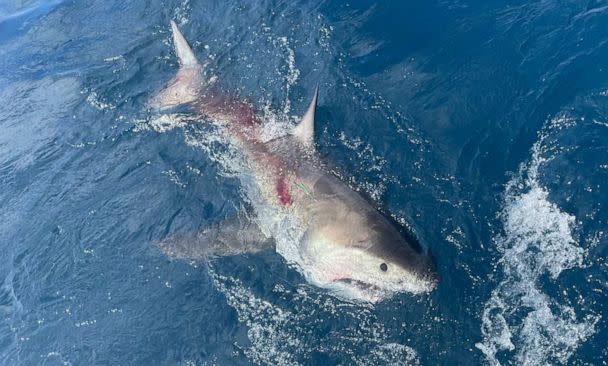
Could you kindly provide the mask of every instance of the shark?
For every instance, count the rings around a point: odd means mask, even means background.
[[[416,238],[379,210],[376,205],[341,180],[320,157],[315,144],[315,119],[320,87],[315,88],[310,104],[300,121],[285,135],[266,141],[261,136],[265,120],[252,104],[223,93],[206,75],[206,65],[200,62],[175,22],[171,20],[170,25],[179,68],[174,77],[149,100],[149,109],[162,113],[177,107],[187,107],[188,112],[220,126],[230,142],[242,155],[249,173],[242,183],[246,186],[251,203],[248,209],[198,232],[172,235],[162,240],[157,244],[168,257],[189,260],[208,260],[219,257],[253,253],[273,248],[311,284],[345,300],[375,303],[399,293],[421,294],[432,291],[439,283],[435,262],[428,249],[424,250]]]

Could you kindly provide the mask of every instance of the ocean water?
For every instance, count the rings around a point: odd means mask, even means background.
[[[400,365],[602,365],[608,357],[607,298],[608,262],[608,3],[600,1],[270,1],[136,0],[130,1],[2,0],[0,12],[0,365],[308,365]],[[310,285],[279,254],[269,251],[199,263],[168,259],[155,244],[167,236],[210,226],[244,203],[241,182],[226,167],[234,153],[212,138],[208,126],[180,114],[158,116],[145,109],[149,97],[173,76],[177,68],[168,22],[176,20],[216,83],[255,104],[267,119],[270,132],[279,131],[303,113],[316,83],[320,85],[317,144],[322,156],[348,174],[343,177],[414,233],[434,255],[442,281],[434,292],[424,295],[401,294],[373,306],[348,303]]]

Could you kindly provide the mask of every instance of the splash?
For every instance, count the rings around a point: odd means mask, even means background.
[[[350,185],[357,190],[365,192],[376,202],[381,201],[382,197],[386,190],[387,184],[397,182],[397,178],[385,173],[386,169],[387,160],[381,156],[375,153],[373,146],[365,142],[358,137],[350,138],[342,131],[338,136],[338,141],[349,150],[357,157],[357,161],[364,166],[366,176],[373,174],[376,178],[376,183],[368,179],[358,183],[354,178],[349,177]]]
[[[197,118],[186,114],[159,114],[146,119],[141,119],[134,121],[135,128],[134,126],[133,132],[140,132],[148,130],[152,130],[161,133],[167,132],[177,128],[182,128],[188,125],[189,123],[197,121]]]
[[[295,57],[295,53],[289,42],[288,37],[279,37],[274,41],[286,55],[287,68],[287,72],[285,76],[285,88],[286,94],[283,108],[283,112],[286,116],[290,113],[291,109],[291,104],[290,95],[291,89],[295,84],[299,78],[300,72],[296,65]]]
[[[86,100],[90,105],[98,110],[102,111],[105,110],[113,110],[117,107],[109,103],[102,101],[98,94],[96,92],[92,91],[88,94]]]
[[[179,23],[180,26],[183,26],[189,22],[189,15],[191,12],[191,8],[192,8],[190,0],[184,0],[175,8],[174,15],[175,20]]]
[[[317,354],[341,355],[344,364],[365,365],[373,364],[420,365],[417,352],[409,346],[389,341],[386,330],[369,308],[342,303],[335,299],[311,291],[306,286],[291,291],[280,285],[275,286],[274,294],[293,303],[289,311],[257,296],[238,279],[219,274],[211,267],[210,273],[217,289],[225,295],[229,305],[235,309],[239,321],[247,326],[248,345],[237,345],[248,359],[255,364],[290,365],[310,364],[312,355]],[[342,325],[319,339],[318,329],[338,319]],[[361,349],[368,351],[361,356]]]
[[[570,119],[562,117],[554,119],[542,133],[533,147],[530,162],[520,167],[519,175],[507,184],[504,207],[500,215],[504,228],[504,234],[494,239],[502,256],[499,262],[502,279],[485,305],[482,316],[482,330],[483,341],[476,344],[491,365],[500,365],[502,357],[512,357],[515,364],[528,365],[546,364],[555,362],[566,363],[579,346],[595,332],[595,326],[600,317],[592,315],[577,316],[573,308],[544,292],[540,282],[546,274],[554,282],[563,271],[582,267],[586,252],[572,236],[577,223],[574,216],[564,212],[548,199],[549,193],[539,180],[539,169],[552,158],[550,154],[553,150],[546,141],[548,134],[554,128],[564,128],[575,123]]]

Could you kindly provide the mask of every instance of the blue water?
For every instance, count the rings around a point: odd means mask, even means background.
[[[0,364],[15,365],[399,364],[442,365],[600,364],[607,358],[608,153],[608,4],[600,1],[444,1],[344,2],[147,0],[121,1],[35,1],[3,0],[0,11]],[[351,183],[377,202],[386,213],[410,227],[434,256],[443,281],[435,292],[420,296],[401,294],[374,307],[347,303],[311,286],[275,252],[264,252],[199,264],[169,259],[153,244],[169,235],[206,227],[239,206],[243,198],[238,180],[223,173],[218,163],[224,150],[205,139],[205,126],[167,122],[145,110],[145,103],[177,70],[168,24],[174,18],[220,85],[286,121],[303,113],[315,84],[320,84],[317,143],[322,156],[346,172]]]

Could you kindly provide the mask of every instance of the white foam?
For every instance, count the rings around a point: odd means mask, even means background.
[[[219,174],[225,177],[233,177],[238,178],[242,176],[244,180],[247,173],[247,165],[244,157],[237,147],[223,129],[223,126],[203,123],[204,128],[188,129],[185,130],[185,143],[202,151],[208,158],[217,163],[220,169]]]
[[[182,181],[177,172],[171,169],[164,171],[161,173],[169,177],[169,180],[178,186],[183,189],[185,189],[187,185],[186,183]]]
[[[99,110],[113,110],[117,107],[109,103],[102,101],[96,92],[92,91],[93,92],[90,92],[86,99],[86,100],[90,105]]]
[[[356,364],[363,365],[407,365],[412,366],[421,365],[416,351],[411,347],[396,343],[385,343],[374,348],[370,354],[356,360]]]
[[[247,335],[251,345],[244,350],[245,355],[252,361],[258,364],[297,365],[291,353],[283,350],[285,346],[298,347],[297,340],[289,334],[291,321],[295,318],[294,314],[274,306],[270,302],[259,299],[248,289],[243,286],[238,279],[226,277],[217,274],[210,269],[216,287],[225,295],[228,302],[237,312],[238,319],[248,327]]]
[[[119,62],[125,62],[125,60],[124,56],[120,55],[116,56],[113,56],[104,58],[104,62],[110,63]]]
[[[583,265],[586,252],[573,237],[577,218],[562,210],[548,199],[549,191],[539,182],[539,169],[554,156],[550,154],[558,150],[547,141],[551,131],[569,127],[575,124],[573,120],[562,117],[552,120],[540,135],[533,147],[530,162],[521,166],[518,175],[507,184],[504,207],[500,215],[504,228],[504,234],[496,237],[494,241],[502,255],[498,263],[500,271],[496,274],[501,280],[486,303],[482,315],[482,342],[475,344],[481,350],[490,364],[499,365],[500,359],[505,358],[518,365],[536,365],[556,362],[566,363],[580,345],[594,333],[599,316],[591,315],[577,316],[574,309],[544,292],[540,280],[546,276],[554,282],[564,270],[579,268]]]
[[[191,1],[189,0],[184,0],[175,8],[174,15],[174,19],[178,24],[181,28],[189,22],[189,15],[191,12]]]
[[[229,305],[236,310],[239,321],[248,327],[247,335],[250,342],[245,345],[237,344],[249,360],[257,364],[288,365],[297,365],[301,362],[310,363],[310,355],[317,352],[352,357],[347,364],[364,365],[375,364],[416,365],[420,364],[417,353],[414,349],[406,345],[389,342],[386,330],[368,307],[342,303],[334,298],[313,291],[308,287],[302,287],[293,292],[278,284],[274,290],[275,295],[291,302],[293,308],[285,309],[257,296],[238,279],[220,275],[211,266],[210,271],[215,286],[225,295]],[[327,321],[332,321],[335,317],[346,318],[344,322],[337,323],[330,334],[318,337],[318,329]],[[370,349],[369,353],[361,354],[362,349]]]
[[[261,141],[267,142],[273,139],[286,135],[290,133],[295,123],[289,121],[289,119],[286,115],[280,114],[273,110],[271,105],[268,103],[264,105],[262,112],[262,116],[264,123],[261,130],[260,137]]]
[[[290,90],[297,81],[299,77],[300,73],[299,69],[296,67],[295,54],[294,50],[291,46],[287,37],[277,37],[274,41],[285,53],[286,57],[287,67],[287,72],[285,76],[285,88],[286,94],[283,108],[283,112],[286,116],[290,113],[291,109]]]
[[[340,132],[338,139],[345,147],[352,151],[355,156],[359,159],[356,160],[362,164],[367,176],[374,174],[378,180],[373,183],[369,181],[357,182],[351,177],[351,186],[353,186],[358,190],[366,192],[374,201],[379,202],[385,192],[388,183],[397,181],[396,177],[389,175],[385,173],[385,167],[387,163],[386,159],[376,154],[373,146],[368,143],[363,142],[359,137],[349,138],[344,132]]]
[[[190,115],[184,114],[157,114],[159,115],[154,115],[147,119],[142,119],[134,121],[135,127],[133,132],[139,132],[147,130],[153,130],[160,133],[168,132],[176,128],[181,128],[192,122],[196,121],[196,118]]]

